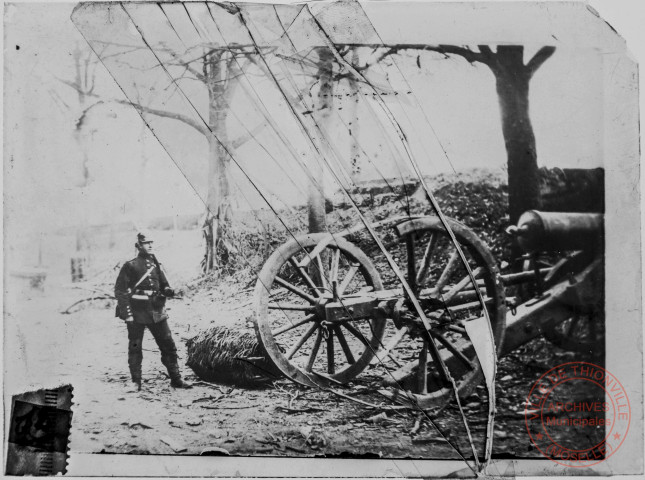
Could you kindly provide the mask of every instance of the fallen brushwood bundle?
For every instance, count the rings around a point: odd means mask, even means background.
[[[218,326],[200,333],[187,342],[187,349],[188,357],[187,364],[199,378],[206,381],[226,384],[249,388],[266,386],[271,382],[283,376],[281,372],[275,367],[266,354],[263,348],[258,342],[254,333],[240,331]]]

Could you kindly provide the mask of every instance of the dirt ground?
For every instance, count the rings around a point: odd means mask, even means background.
[[[460,458],[450,444],[456,445],[466,457],[471,455],[461,418],[453,405],[432,418],[441,433],[417,412],[397,406],[376,391],[380,386],[379,369],[370,369],[347,386],[338,387],[337,391],[373,405],[368,406],[327,391],[308,389],[282,379],[267,389],[247,390],[202,382],[184,365],[184,375],[196,385],[190,390],[172,390],[160,360],[156,345],[148,331],[144,343],[144,385],[141,393],[132,389],[127,366],[127,335],[124,323],[114,317],[113,307],[97,301],[68,316],[58,313],[82,296],[77,290],[61,289],[24,299],[19,306],[6,304],[5,320],[5,406],[11,394],[41,386],[49,387],[70,383],[74,388],[73,429],[70,448],[72,453],[211,454],[290,456],[355,456],[367,458]],[[540,338],[501,360],[498,378],[498,408],[495,432],[494,454],[498,457],[541,457],[530,443],[524,423],[524,401],[532,383],[543,373],[557,364],[573,360],[594,360],[558,350]],[[173,301],[170,305],[171,327],[178,347],[181,363],[185,365],[186,341],[201,330],[216,325],[250,329],[249,317],[252,301],[252,285],[233,284],[201,291],[191,298]],[[486,405],[482,386],[463,403],[480,453],[484,442]]]

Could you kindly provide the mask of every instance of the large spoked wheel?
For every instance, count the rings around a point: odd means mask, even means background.
[[[407,387],[418,395],[418,403],[425,407],[442,406],[453,394],[453,387],[444,373],[446,369],[456,384],[460,396],[467,396],[482,379],[482,369],[467,331],[474,332],[470,325],[478,324],[480,335],[487,334],[484,311],[478,297],[476,287],[484,299],[497,351],[501,348],[505,326],[505,294],[499,270],[490,251],[474,232],[459,222],[449,219],[449,224],[464,254],[478,285],[473,284],[458,252],[441,221],[435,217],[425,217],[407,222],[397,227],[401,240],[396,257],[408,282],[417,296],[431,327],[427,333],[414,309],[408,304],[408,312],[417,328],[411,332],[416,345],[407,345],[408,350],[416,347],[416,360],[414,370],[406,378]]]
[[[349,382],[364,370],[380,346],[385,327],[385,318],[375,318],[363,314],[354,319],[351,301],[361,294],[383,289],[379,274],[370,260],[361,250],[343,239],[335,239],[321,251],[313,250],[328,235],[323,233],[302,236],[285,243],[271,255],[259,275],[256,290],[257,299],[255,325],[258,339],[275,365],[290,379],[306,385],[315,386]],[[325,305],[331,302],[347,311],[346,320],[327,321]],[[299,266],[304,259],[311,260],[306,267]]]

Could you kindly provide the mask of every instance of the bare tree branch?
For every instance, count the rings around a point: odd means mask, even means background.
[[[439,45],[438,47],[434,47],[430,46],[425,49],[432,51],[436,51],[445,55],[450,54],[458,55],[460,56],[470,63],[478,62],[487,64],[487,58],[484,53],[476,52],[467,47],[456,46],[452,45]]]
[[[395,47],[391,47],[379,56],[374,62],[378,63],[383,60],[388,56],[398,52],[399,49]]]
[[[355,65],[354,67],[357,71],[361,72],[366,70],[377,64],[389,56],[405,50],[421,50],[432,51],[443,54],[446,58],[450,55],[459,55],[470,63],[479,62],[489,65],[495,55],[488,46],[479,46],[480,52],[474,51],[467,47],[451,45],[439,45],[435,46],[422,44],[402,44],[400,45],[391,45],[374,60],[363,65]],[[361,47],[370,47],[370,45],[349,44],[344,47],[354,48]],[[385,45],[371,45],[375,53],[379,48],[383,48]],[[335,80],[348,76],[341,74]]]
[[[155,109],[128,101],[124,100],[114,100],[116,103],[124,105],[130,105],[140,112],[150,114],[161,117],[168,118],[180,121],[192,127],[203,135],[208,135],[210,132],[206,126],[199,123],[187,116],[179,113]]]
[[[87,59],[88,61],[88,71],[89,69],[89,62],[93,59],[91,63],[92,68],[89,74],[89,83],[85,85],[87,95],[91,96],[94,91],[96,83],[96,71],[98,66],[101,62],[101,58],[103,54],[107,48],[105,45],[100,52],[96,56],[94,51],[90,49]]]
[[[267,122],[263,122],[246,133],[240,136],[231,142],[232,149],[236,149],[246,143],[267,126]]]
[[[529,76],[531,76],[535,73],[546,60],[552,56],[556,48],[552,46],[544,46],[533,56],[526,66],[526,70]]]
[[[93,52],[90,49],[89,55],[87,55],[84,61],[84,65],[83,72],[84,75],[83,80],[83,88],[85,92],[89,91],[89,68],[91,60],[91,56]]]
[[[133,47],[128,50],[119,51],[111,54],[104,54],[102,53],[108,48],[109,44],[104,47],[103,52],[101,52],[98,55],[101,61],[105,62],[104,61],[109,58],[116,57],[128,54],[136,51],[140,51],[145,49],[145,47]]]
[[[461,56],[470,63],[477,62],[485,63],[486,59],[484,53],[476,52],[467,47],[463,46],[447,45],[441,44],[436,46],[424,44],[400,44],[398,45],[388,45],[386,51],[378,56],[376,61],[359,68],[365,69],[377,62],[381,61],[388,56],[399,52],[403,50],[424,50],[437,52],[445,55],[452,54]],[[382,48],[386,45],[370,45],[350,44],[350,46],[359,47],[371,47]]]
[[[77,92],[90,97],[94,97],[96,98],[99,96],[90,91],[85,91],[82,86],[75,82],[74,82],[57,77],[54,77],[62,83],[72,88],[73,89]]]
[[[61,106],[62,105],[65,109],[70,110],[71,108],[62,98],[58,92],[52,88],[49,88],[48,91],[49,94],[61,111],[65,111],[64,110]]]
[[[180,56],[172,50],[166,47],[165,51],[171,55],[177,62],[187,70],[191,72],[196,78],[203,82],[205,81],[205,76],[194,68],[195,67],[190,66],[191,61],[182,61]]]
[[[189,117],[179,113],[156,109],[126,100],[116,99],[107,101],[101,100],[84,109],[77,121],[75,128],[78,130],[82,127],[90,111],[99,106],[114,103],[126,106],[131,106],[140,112],[180,121],[192,127],[200,133],[207,136],[211,133],[209,129],[206,125],[201,124]],[[250,132],[249,138],[262,129],[258,126],[254,130]],[[235,141],[240,143],[240,145],[249,140],[241,137]],[[96,94],[92,96],[98,97]]]
[[[478,45],[479,50],[482,57],[485,61],[481,63],[485,63],[489,65],[491,64],[488,62],[494,62],[495,58],[495,53],[494,53],[489,45]]]
[[[106,41],[97,39],[92,41],[94,42],[92,43],[98,43],[110,46],[124,47],[128,48],[139,49],[147,49],[148,47],[141,45],[126,44],[110,41]]]
[[[190,49],[182,55],[165,46],[162,50],[172,56],[176,63],[165,62],[168,65],[172,65],[186,67],[201,81],[205,81],[202,73],[198,72],[198,70],[190,65],[198,61],[204,61],[208,57],[217,54],[217,61],[229,61],[224,58],[224,54],[229,53],[234,57],[238,55],[243,56],[249,55],[251,52],[246,50],[249,46],[231,46],[223,47],[208,45],[200,45],[208,49],[203,54],[187,59],[183,58]]]

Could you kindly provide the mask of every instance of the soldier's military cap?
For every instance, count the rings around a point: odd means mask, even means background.
[[[153,242],[153,240],[148,232],[142,231],[140,231],[137,235],[137,242],[140,244],[145,243],[149,243]]]

